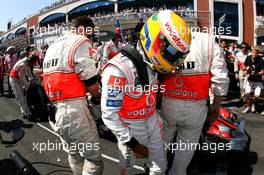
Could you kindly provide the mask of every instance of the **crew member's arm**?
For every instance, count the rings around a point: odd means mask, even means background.
[[[119,142],[124,143],[124,144],[130,141],[132,137],[131,133],[128,127],[125,126],[120,117],[119,114],[118,114],[122,106],[124,93],[121,87],[117,84],[114,82],[125,82],[126,78],[122,72],[115,67],[110,65],[108,66],[107,66],[103,72],[102,77],[102,95],[101,104],[102,114],[102,118],[105,124],[116,136]]]
[[[214,51],[211,68],[211,85],[212,93],[214,94],[214,98],[213,103],[210,108],[208,119],[210,122],[216,119],[218,116],[219,109],[221,105],[222,99],[222,97],[226,95],[228,90],[229,83],[228,72],[225,61],[224,56],[221,52],[219,47],[215,42],[214,47]]]
[[[29,82],[32,84],[34,83],[34,78],[33,73],[30,66],[28,66],[26,72],[27,70],[27,74],[26,74]]]
[[[17,70],[19,78],[20,81],[23,87],[23,88],[25,91],[26,92],[31,84],[31,80],[29,79],[27,73],[28,75],[29,67],[26,66],[28,65],[23,65],[25,66],[20,66]]]
[[[123,89],[127,81],[123,73],[114,66],[108,65],[103,72],[102,77],[102,95],[101,104],[102,114],[102,118],[106,126],[114,133],[118,140],[120,142],[128,147],[132,149],[136,157],[141,158],[148,157],[148,151],[147,147],[139,143],[132,135],[129,129],[119,116],[119,112],[121,108],[123,101],[124,93]]]
[[[103,54],[102,61],[105,63],[109,61],[109,56],[111,48],[110,47],[109,43],[106,43],[103,48]]]
[[[97,81],[98,79],[97,70],[95,65],[95,61],[89,56],[89,52],[88,52],[91,45],[88,41],[85,41],[76,49],[74,57],[73,62],[75,66],[75,71],[78,75],[79,74],[80,79],[85,83],[87,91],[91,93],[92,97],[96,98],[100,98],[100,89],[99,85]]]

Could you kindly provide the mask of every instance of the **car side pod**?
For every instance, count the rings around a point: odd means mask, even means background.
[[[17,170],[17,175],[39,175],[41,174],[37,172],[28,161],[21,156],[19,152],[15,151],[12,151],[10,154],[10,158],[14,163],[17,168],[18,172]]]

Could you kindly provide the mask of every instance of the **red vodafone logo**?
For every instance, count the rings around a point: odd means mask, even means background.
[[[169,33],[169,34],[171,37],[171,38],[175,43],[183,52],[186,51],[186,46],[182,43],[180,38],[178,37],[176,32],[174,31],[173,30],[170,24],[169,23],[168,21],[165,25],[166,29]]]
[[[184,80],[180,78],[175,78],[174,81],[175,86],[179,88],[185,87],[184,86]]]
[[[155,97],[152,93],[146,97],[146,105],[150,107],[153,107],[156,103],[156,98]]]

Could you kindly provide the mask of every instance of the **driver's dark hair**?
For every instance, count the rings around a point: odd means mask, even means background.
[[[33,63],[37,61],[39,58],[37,54],[33,52],[32,54],[28,56],[27,62],[29,63]]]
[[[73,27],[77,28],[81,26],[83,26],[85,28],[90,27],[94,28],[95,26],[91,18],[87,16],[78,16],[80,17],[75,17],[77,18],[73,19],[72,23]]]

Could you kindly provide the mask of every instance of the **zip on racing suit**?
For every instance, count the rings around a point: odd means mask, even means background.
[[[27,116],[27,117],[31,115],[31,113],[27,103],[26,92],[29,87],[33,82],[34,79],[32,74],[31,69],[28,63],[27,62],[28,57],[25,57],[17,62],[13,67],[10,72],[10,76],[9,81],[14,93],[20,107],[21,112],[23,116]]]
[[[227,92],[229,83],[228,72],[224,58],[220,51],[219,46],[215,43],[214,39],[211,35],[204,33],[193,33],[192,35],[192,39],[190,51],[181,68],[181,70],[173,75],[166,76],[163,82],[165,89],[163,96],[161,110],[161,117],[163,118],[165,135],[166,149],[174,153],[174,158],[171,169],[169,171],[168,175],[186,175],[186,169],[193,155],[194,150],[188,149],[187,145],[191,143],[197,143],[205,120],[207,115],[207,108],[206,104],[210,87],[212,89],[212,93],[216,96],[224,96]],[[176,132],[177,129],[176,143],[179,147],[182,143],[186,145],[186,150],[173,150],[175,147],[172,142]]]
[[[46,53],[46,54],[43,64],[43,84],[46,92],[50,100],[53,101],[57,109],[55,117],[56,121],[54,125],[51,121],[50,123],[53,129],[59,134],[64,145],[64,149],[68,154],[68,158],[71,169],[75,175],[88,174],[102,174],[103,164],[101,157],[98,133],[95,123],[88,109],[86,98],[86,87],[84,83],[92,79],[96,76],[96,69],[94,61],[90,59],[88,51],[91,45],[88,39],[84,36],[73,34],[66,34],[56,40],[54,44],[50,46]],[[90,149],[87,149],[87,145]]]
[[[134,157],[130,148],[127,144],[134,138],[141,144],[145,145],[148,149],[149,153],[147,160],[147,165],[150,169],[150,175],[158,175],[165,174],[165,162],[164,143],[162,135],[162,122],[156,111],[156,93],[152,91],[137,91],[133,89],[129,89],[129,87],[136,87],[138,85],[138,75],[135,67],[132,61],[127,57],[121,53],[120,53],[108,62],[104,68],[102,76],[102,97],[101,101],[102,113],[102,118],[106,126],[111,129],[118,139],[119,157],[119,170],[121,175],[129,173],[133,167],[134,161]],[[150,86],[155,86],[157,82],[156,74],[148,65],[147,67],[150,84]],[[139,52],[144,56],[143,50],[140,47]]]

